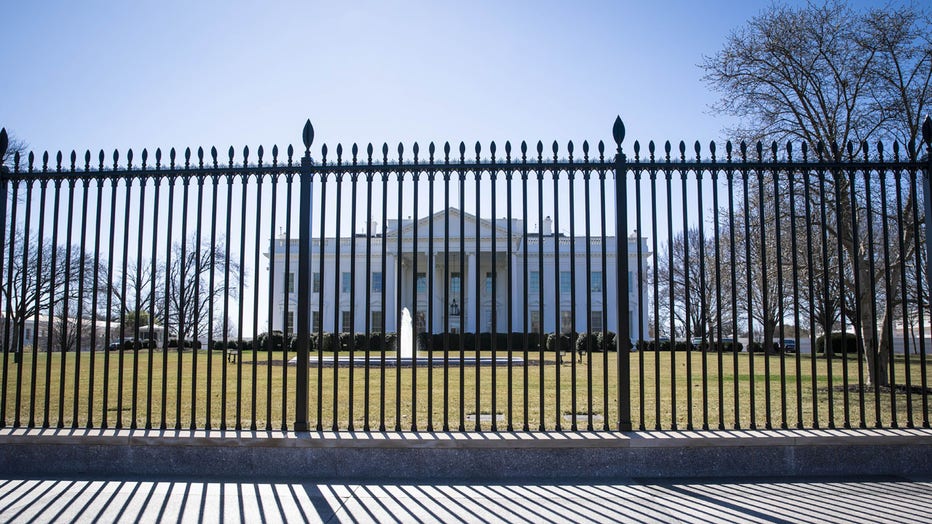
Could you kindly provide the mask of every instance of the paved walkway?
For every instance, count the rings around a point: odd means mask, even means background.
[[[0,522],[395,522],[663,522],[932,522],[932,478],[809,479],[680,481],[631,480],[614,483],[578,485],[544,484],[456,484],[430,485],[369,483],[365,484],[314,483],[278,481],[258,482],[176,479],[147,480],[141,477],[122,479],[0,479]]]

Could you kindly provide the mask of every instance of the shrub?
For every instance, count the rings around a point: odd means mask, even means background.
[[[830,336],[830,344],[833,354],[840,354],[847,353],[850,354],[858,354],[857,336],[853,333],[833,332]],[[825,338],[823,334],[816,339],[816,354],[825,354]]]

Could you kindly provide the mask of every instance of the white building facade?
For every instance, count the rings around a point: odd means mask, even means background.
[[[513,219],[509,236],[508,219],[485,220],[452,208],[418,220],[389,220],[383,231],[369,227],[376,234],[324,239],[322,275],[320,238],[311,241],[311,328],[315,333],[321,325],[325,332],[366,332],[379,332],[384,320],[386,332],[397,332],[402,308],[410,310],[416,332],[531,332],[586,332],[591,326],[591,331],[617,331],[618,307],[616,283],[618,253],[616,237],[606,237],[604,248],[601,236],[591,235],[587,257],[586,237],[552,233],[550,217],[546,218],[542,232],[528,232],[522,220]],[[271,328],[296,334],[298,239],[277,238],[270,265],[275,299]],[[647,312],[647,295],[638,296],[638,242],[641,242],[642,269],[646,274],[649,254],[646,239],[628,237],[631,339],[647,338],[648,318],[639,326],[637,311],[642,304]],[[508,304],[509,295],[512,299],[510,320]],[[286,271],[286,254],[291,258]],[[449,223],[449,239],[444,236]]]

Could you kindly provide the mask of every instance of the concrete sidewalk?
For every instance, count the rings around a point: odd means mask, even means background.
[[[932,478],[798,479],[718,479],[706,482],[693,479],[680,481],[629,480],[592,484],[529,483],[487,484],[422,484],[368,483],[358,484],[231,480],[149,479],[142,475],[136,478],[74,479],[3,478],[0,482],[0,521],[5,522],[501,522],[817,522],[932,522]]]

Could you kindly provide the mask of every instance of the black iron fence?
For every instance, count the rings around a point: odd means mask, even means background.
[[[612,144],[512,144],[420,146],[322,148],[312,157],[314,130],[308,120],[303,133],[304,154],[288,149],[198,150],[83,154],[16,154],[0,179],[0,272],[2,279],[0,425],[17,427],[274,428],[301,430],[607,430],[697,428],[929,426],[929,249],[931,120],[923,127],[924,145],[843,144],[700,145],[624,146],[624,124],[616,119]]]

